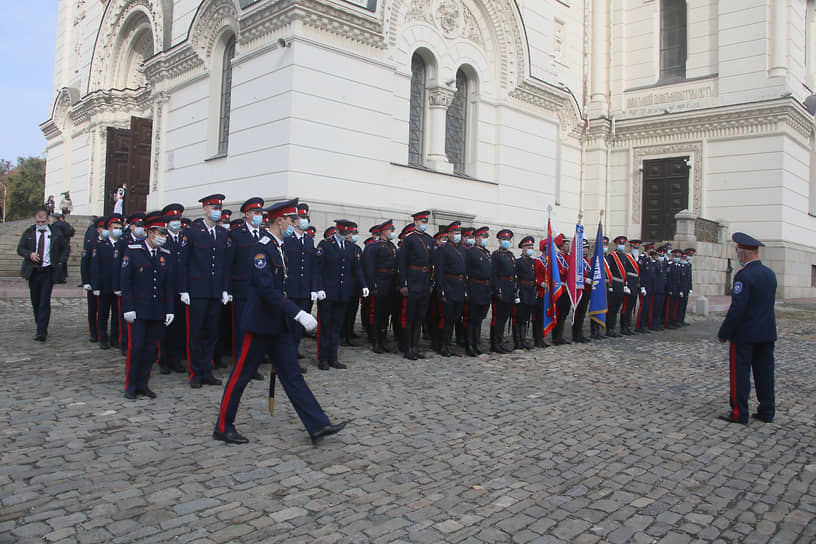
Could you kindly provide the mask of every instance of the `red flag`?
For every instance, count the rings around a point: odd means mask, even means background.
[[[576,250],[576,241],[577,237],[573,237],[569,253],[567,257],[568,271],[566,281],[567,291],[569,295],[573,311],[578,304],[583,290],[578,288],[575,271],[577,270],[578,263],[576,260],[577,251]]]

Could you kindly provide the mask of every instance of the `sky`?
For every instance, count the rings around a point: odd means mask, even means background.
[[[49,118],[51,108],[56,32],[57,0],[37,0],[9,1],[2,1],[2,16],[0,20],[0,65],[3,69],[0,84],[0,159],[6,159],[15,163],[19,156],[44,156],[46,141],[38,125]]]

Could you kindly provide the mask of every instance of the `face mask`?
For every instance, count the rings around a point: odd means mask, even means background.
[[[396,233],[392,231],[392,232],[389,233],[388,238],[389,240],[393,240],[396,239],[397,236]]]
[[[609,250],[610,249],[606,246],[604,246],[603,251],[604,254],[608,254]]]
[[[510,246],[510,241],[508,240],[502,240],[500,243],[502,249],[508,249]]]
[[[691,257],[687,257],[687,261],[690,263],[692,262],[693,258]]]
[[[134,227],[133,231],[133,235],[137,238],[140,238],[144,236],[145,232],[144,227]]]
[[[107,239],[110,235],[110,234],[109,230],[105,229],[103,229],[101,233],[102,238]]]
[[[171,231],[175,232],[177,232],[180,230],[181,226],[181,222],[177,220],[173,220],[175,221],[171,221],[168,223],[168,227]]]
[[[282,233],[283,237],[288,237],[293,235],[294,233],[294,226],[292,225],[287,225],[287,227],[286,228],[282,230]]]
[[[263,217],[260,215],[253,215],[251,219],[251,221],[252,225],[259,228],[263,221]]]
[[[49,228],[45,225],[38,225],[37,228],[38,231],[43,232],[47,231],[47,228]]]
[[[489,242],[487,238],[481,238],[480,241],[480,245],[483,247],[487,247],[488,243]]]
[[[113,229],[111,232],[111,234],[114,239],[118,239],[121,237],[123,232],[121,228],[119,229]]]
[[[161,235],[157,236],[153,239],[154,244],[158,247],[162,247],[166,242],[168,237],[164,236],[159,236]]]
[[[625,251],[625,245],[617,245],[617,249],[620,251]]]
[[[353,234],[351,239],[352,243],[356,243],[359,239],[359,235],[355,234]]]
[[[221,210],[211,210],[209,213],[209,219],[214,222],[216,222],[220,221],[221,217]]]
[[[455,234],[453,238],[454,243],[460,243],[462,238],[461,234]]]
[[[465,240],[466,245],[472,246],[475,245],[475,238],[469,238]]]
[[[534,253],[534,250],[532,249],[526,249],[525,252],[526,256],[531,257],[533,257]]]
[[[639,251],[637,249],[633,249],[631,253],[633,257],[633,258],[637,259],[639,255]]]
[[[674,257],[673,260],[674,263],[678,263],[680,262],[680,258],[678,257]]]
[[[420,223],[420,224],[417,228],[418,231],[424,233],[427,229],[427,224],[425,223]]]
[[[304,231],[308,228],[309,224],[309,220],[307,219],[302,218],[300,219],[299,220],[299,226],[300,230]]]

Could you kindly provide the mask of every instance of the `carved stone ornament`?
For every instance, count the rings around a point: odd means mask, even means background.
[[[430,106],[443,107],[447,108],[452,103],[455,93],[449,89],[441,87],[436,87],[428,90]]]
[[[445,37],[452,39],[458,37],[464,25],[464,21],[463,8],[458,0],[439,0],[434,13],[436,22]]]

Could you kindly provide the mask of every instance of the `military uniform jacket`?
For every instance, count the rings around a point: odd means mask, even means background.
[[[157,248],[155,257],[151,258],[150,253],[144,242],[133,244],[128,244],[125,254],[121,260],[121,295],[122,312],[135,311],[138,319],[155,320],[164,320],[166,314],[174,313],[174,296],[175,292],[173,284],[174,272],[173,268],[174,260],[170,251],[164,248]]]
[[[625,293],[623,289],[627,271],[627,262],[626,255],[622,252],[617,250],[607,255],[606,258],[612,276],[611,281],[611,286],[613,294],[622,296]]]
[[[370,288],[377,291],[378,296],[386,296],[394,293],[396,273],[396,259],[397,251],[392,242],[380,239],[378,239],[366,247],[363,253],[363,264],[366,280]]]
[[[468,277],[468,299],[471,304],[480,305],[489,305],[492,298],[492,261],[491,256],[485,248],[477,246],[470,246],[465,249],[466,272]]]
[[[734,280],[731,305],[718,333],[718,338],[738,344],[773,342],[777,340],[774,308],[777,280],[774,272],[757,260],[748,263],[736,273]]]
[[[203,219],[198,219],[192,223],[181,242],[180,263],[182,270],[179,276],[179,293],[187,292],[193,298],[215,298],[220,299],[223,291],[229,291],[229,272],[225,266],[227,249],[231,243],[227,230],[219,225],[215,226],[216,238],[214,241]]]
[[[91,253],[90,266],[90,284],[93,290],[97,290],[103,293],[112,293],[114,290],[114,272],[119,270],[114,267],[114,260],[119,263],[118,247],[118,243],[109,238],[99,240],[94,246]]]
[[[344,249],[342,250],[335,236],[327,240],[321,241],[316,250],[313,271],[313,286],[316,291],[325,291],[328,300],[338,302],[348,302],[352,297],[360,295],[351,277],[352,268],[358,277],[362,278],[363,287],[367,287],[362,273],[361,252],[355,251],[358,247],[348,241],[344,242]]]
[[[515,267],[515,258],[510,250],[500,249],[493,252],[491,260],[492,264],[492,283],[494,295],[497,298],[501,297],[503,302],[514,302],[517,293]]]
[[[516,273],[518,281],[518,291],[521,304],[530,305],[534,305],[536,298],[536,281],[535,262],[533,258],[522,255],[516,261]]]
[[[640,277],[639,266],[637,262],[631,254],[624,254],[626,258],[622,259],[626,270],[626,285],[631,289],[631,294],[635,294],[640,289]]]
[[[359,267],[352,266],[351,271],[352,298],[360,296],[361,288],[367,285],[363,268],[363,251],[356,243],[350,243],[355,260],[359,263]]]
[[[639,274],[639,280],[640,286],[645,288],[648,294],[652,294],[654,290],[654,261],[648,256],[644,254],[641,254],[638,260]]]
[[[433,247],[433,238],[425,233],[414,231],[403,238],[402,244],[397,259],[397,266],[399,277],[399,288],[407,287],[411,294],[428,293],[432,285],[432,266],[431,255]]]
[[[668,263],[662,260],[655,260],[653,263],[653,270],[652,274],[653,278],[652,282],[653,284],[653,294],[658,295],[664,295],[667,293],[668,273]]]
[[[684,282],[683,289],[686,294],[692,290],[692,282],[693,284],[692,275],[692,264],[688,262],[683,263],[681,262],[685,270]]]
[[[683,293],[684,295],[683,287],[686,281],[685,277],[686,273],[683,266],[679,263],[672,262],[668,264],[668,269],[667,294],[676,297]]]
[[[112,288],[114,292],[121,291],[121,276],[120,272],[122,259],[126,252],[128,244],[125,243],[121,237],[115,244],[113,259],[112,278]],[[174,271],[176,263],[174,263]],[[175,283],[175,278],[173,280]]]
[[[313,278],[313,269],[315,254],[314,240],[304,234],[300,239],[295,234],[284,239],[284,249],[288,266],[287,293],[289,297],[296,299],[309,299],[312,291],[316,290],[312,288]]]
[[[180,259],[180,255],[182,247],[181,244],[184,231],[181,231],[174,237],[172,232],[168,232],[167,240],[163,248],[169,250],[172,256],[174,273],[173,283],[175,292],[178,293],[180,292],[178,288],[181,285],[180,274],[182,274],[182,269]]]
[[[225,257],[227,273],[230,279],[228,291],[234,298],[245,299],[249,296],[249,275],[252,264],[253,248],[257,243],[245,221],[234,230],[228,233],[229,242]],[[263,234],[259,229],[259,239]]]
[[[275,336],[289,333],[295,330],[294,316],[301,310],[286,294],[287,266],[283,250],[275,237],[267,233],[262,236],[252,249],[251,265],[249,275],[249,294],[246,307],[241,320],[241,329],[252,333]]]
[[[438,248],[434,253],[435,283],[437,295],[441,298],[459,303],[464,302],[467,295],[466,290],[467,271],[464,250],[457,244],[449,242]]]

